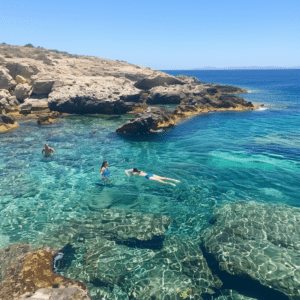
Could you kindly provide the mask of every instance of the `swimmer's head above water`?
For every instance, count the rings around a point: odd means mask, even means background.
[[[102,169],[103,168],[107,168],[109,163],[107,162],[109,161],[103,161],[101,168]]]

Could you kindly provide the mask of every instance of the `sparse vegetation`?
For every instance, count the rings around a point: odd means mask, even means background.
[[[24,47],[34,48],[34,47],[31,43],[27,43],[29,44],[24,45]]]

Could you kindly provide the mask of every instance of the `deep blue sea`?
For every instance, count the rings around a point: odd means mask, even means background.
[[[238,200],[252,201],[276,204],[282,203],[300,208],[300,70],[226,70],[221,71],[165,71],[173,75],[196,76],[200,81],[238,86],[252,91],[242,96],[255,103],[265,103],[264,108],[257,111],[208,113],[187,119],[173,129],[143,138],[126,138],[115,134],[115,129],[133,116],[128,115],[115,119],[105,116],[73,116],[47,127],[38,127],[35,122],[20,121],[20,128],[14,132],[0,136],[0,249],[15,242],[41,243],[50,242],[55,244],[55,238],[51,239],[51,232],[65,222],[94,219],[101,208],[122,208],[133,211],[171,216],[174,221],[165,235],[198,239],[199,233],[208,226],[214,208]],[[128,177],[124,171],[134,167],[146,172],[181,180],[175,187],[136,176]],[[111,176],[105,183],[99,176],[102,160],[109,160]],[[46,159],[40,154],[45,142],[57,151],[54,156]],[[96,135],[90,134],[95,129]]]

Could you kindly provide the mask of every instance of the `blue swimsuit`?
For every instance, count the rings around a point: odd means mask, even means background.
[[[147,179],[150,179],[151,176],[152,178],[154,174],[148,174],[144,177]]]
[[[105,169],[102,174],[102,176],[106,177],[106,178],[110,177],[110,171],[106,169]]]

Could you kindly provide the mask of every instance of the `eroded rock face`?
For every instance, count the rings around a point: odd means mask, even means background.
[[[49,97],[48,105],[51,110],[68,113],[89,114],[123,114],[131,110],[132,106],[126,104],[126,100],[130,102],[131,98],[139,97],[140,92],[137,89],[126,86],[114,86],[110,88],[91,86],[91,87],[79,85],[75,85],[73,86],[65,86],[57,89],[50,94]]]
[[[55,80],[51,79],[36,79],[35,81],[34,79],[33,86],[32,95],[48,95],[52,90],[52,88],[55,82]]]
[[[16,95],[17,100],[22,102],[27,98],[30,96],[31,92],[31,86],[26,83],[19,83],[16,87],[14,93],[15,97]]]
[[[50,125],[55,123],[59,121],[58,116],[55,114],[50,114],[46,116],[42,116],[38,118],[37,123],[37,124],[41,126],[46,125]]]
[[[4,114],[0,114],[0,133],[5,133],[17,128],[19,125],[13,118]]]
[[[53,271],[53,258],[50,252],[43,250],[38,250],[40,251],[25,254],[25,256],[20,259],[15,261],[7,270],[4,278],[0,284],[0,299],[12,299],[20,297],[26,293],[32,293],[41,288],[63,288],[75,286],[84,291],[88,292],[87,287],[81,282],[77,280],[72,280],[56,274]]]
[[[157,86],[179,85],[181,85],[186,84],[174,77],[168,76],[158,76],[153,78],[148,78],[137,81],[134,85],[137,88],[143,90],[149,90]]]
[[[9,74],[7,69],[5,68],[1,68],[0,71],[0,89],[9,89],[13,87],[17,84],[10,74]]]
[[[215,258],[219,263],[220,270],[224,270],[230,274],[258,280],[261,284],[272,288],[283,293],[293,300],[300,299],[299,293],[300,287],[300,258],[299,254],[300,246],[300,209],[294,207],[282,206],[278,206],[267,204],[239,202],[226,205],[215,212],[216,223],[205,231],[203,235],[203,241],[206,251],[214,255]]]
[[[176,119],[172,111],[170,111],[162,107],[150,107],[141,113],[135,116],[135,118],[127,122],[121,126],[117,128],[116,132],[119,134],[147,134],[151,132],[156,130],[161,127],[167,127],[171,125],[171,124],[175,124]],[[166,126],[163,125],[166,124]]]
[[[31,77],[39,72],[38,68],[34,65],[27,62],[20,63],[18,62],[8,62],[6,63],[6,67],[9,71],[9,74],[14,78],[16,78],[17,75],[19,75],[25,78],[30,79]]]

